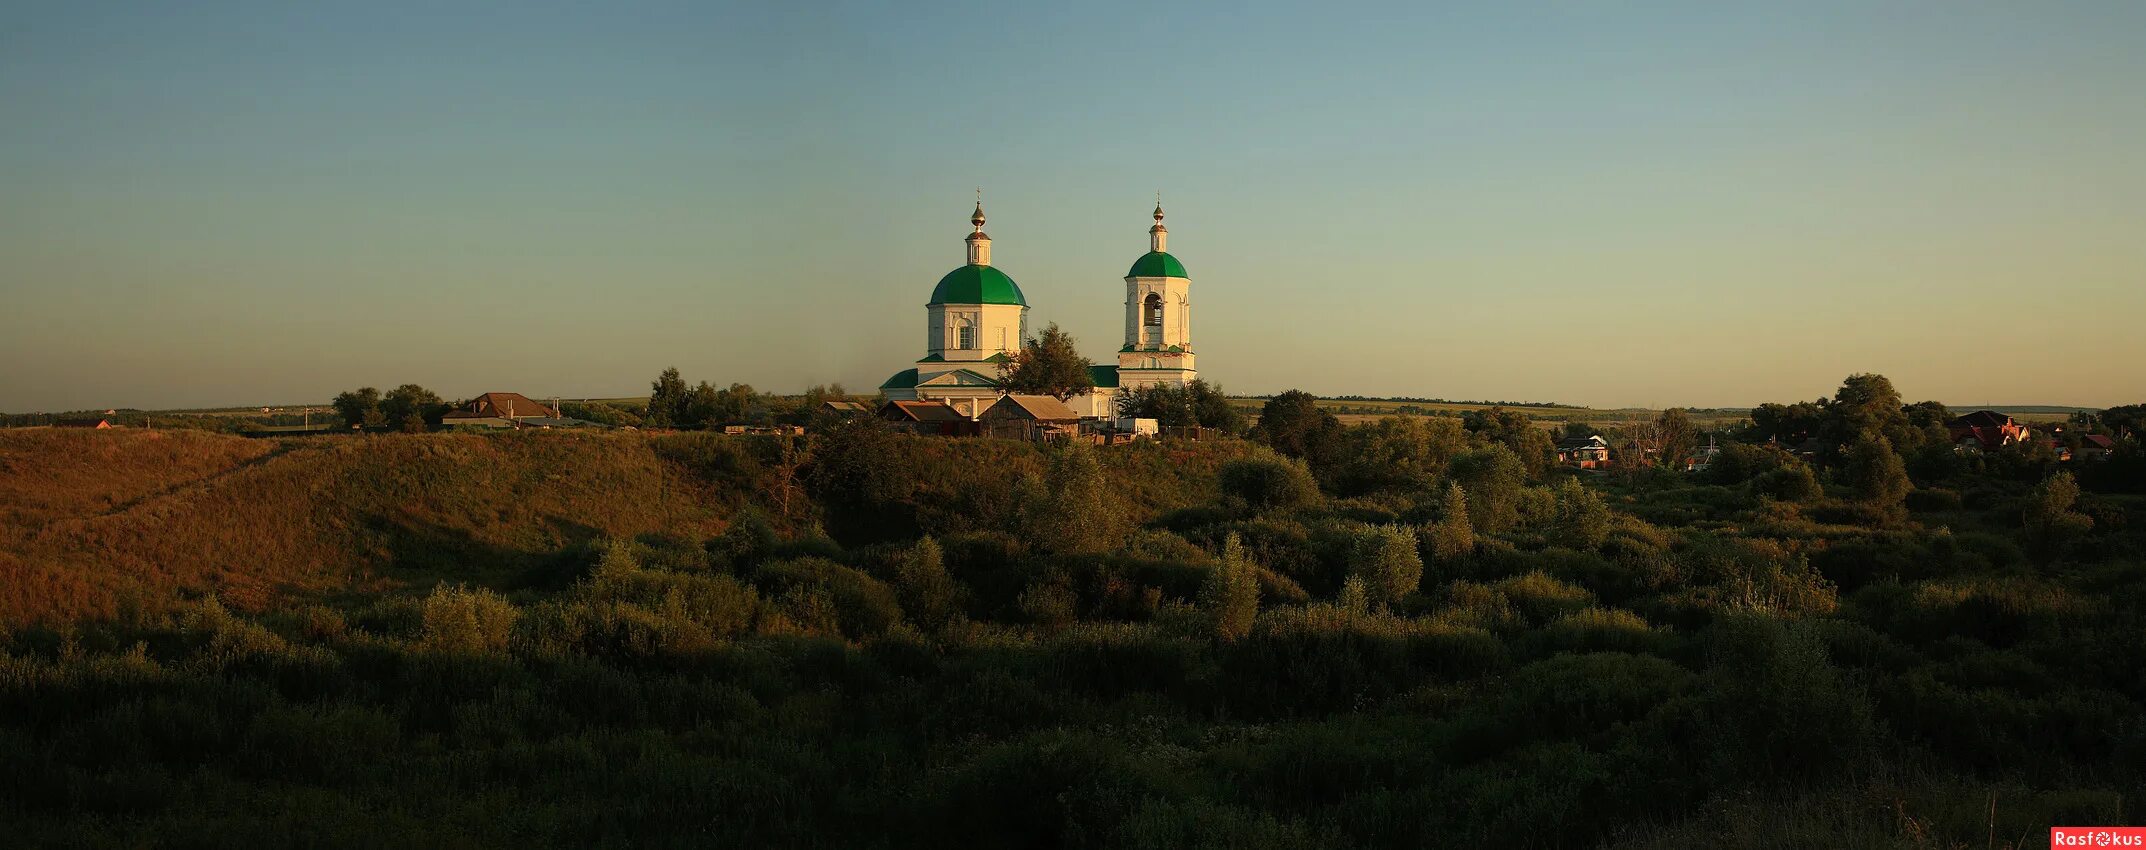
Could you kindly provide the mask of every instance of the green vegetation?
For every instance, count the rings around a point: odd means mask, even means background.
[[[383,434],[268,442],[193,433],[0,433],[0,759],[0,814],[14,846],[389,845],[1312,847],[1471,846],[2030,846],[2050,824],[2136,822],[2146,771],[2146,508],[2133,436],[2108,461],[2062,463],[2027,449],[1941,461],[1923,410],[1861,375],[1802,414],[1823,444],[1808,461],[1759,439],[1690,420],[1692,442],[1735,440],[1706,471],[1595,474],[1530,463],[1539,427],[1511,413],[1341,426],[1306,396],[1279,397],[1251,440],[1092,446],[905,437],[860,421],[799,437],[621,433]]]

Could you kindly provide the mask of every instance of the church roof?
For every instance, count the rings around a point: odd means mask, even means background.
[[[898,372],[881,384],[880,389],[910,389],[916,386],[918,378],[918,369],[911,368]]]
[[[1021,290],[1009,276],[990,265],[968,264],[949,272],[937,284],[928,305],[961,304],[1005,304],[1027,306]]]
[[[1134,263],[1126,277],[1164,277],[1189,278],[1184,266],[1173,256],[1165,252],[1152,251],[1145,254]]]

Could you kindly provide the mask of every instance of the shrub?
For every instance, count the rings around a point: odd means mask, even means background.
[[[1659,651],[1664,645],[1665,636],[1636,614],[1621,609],[1590,607],[1563,616],[1549,623],[1533,636],[1532,643],[1538,652],[1589,652],[1606,651],[1632,653],[1650,653]]]
[[[756,574],[756,582],[769,592],[779,594],[799,622],[824,623],[830,610],[841,634],[854,639],[881,635],[901,620],[901,610],[893,590],[883,583],[855,569],[818,558],[803,558],[765,563]]]
[[[1218,471],[1218,485],[1225,496],[1240,500],[1251,509],[1259,512],[1297,508],[1312,502],[1318,497],[1318,488],[1308,469],[1302,461],[1284,458],[1271,452],[1263,452],[1253,456],[1227,462]]]
[[[1750,486],[1754,494],[1784,502],[1805,503],[1815,501],[1823,496],[1823,490],[1815,475],[1807,465],[1798,463],[1766,472],[1750,480]]]
[[[1417,589],[1423,575],[1423,564],[1418,551],[1418,542],[1412,530],[1399,526],[1366,526],[1360,531],[1350,560],[1348,576],[1362,581],[1370,602],[1376,609],[1393,605]]]
[[[499,655],[505,652],[520,611],[503,597],[487,589],[471,589],[460,585],[436,587],[423,604],[423,629],[417,645],[420,650],[445,655],[476,656]]]
[[[1558,580],[1541,571],[1530,572],[1503,580],[1494,585],[1495,590],[1511,603],[1514,609],[1536,624],[1543,624],[1590,607],[1595,601],[1593,595],[1585,589]]]
[[[1466,491],[1457,483],[1449,483],[1440,504],[1437,521],[1425,527],[1421,534],[1430,561],[1441,563],[1465,557],[1475,550],[1475,534],[1470,518]]]
[[[961,612],[961,589],[944,567],[941,549],[935,540],[927,534],[902,559],[897,566],[895,585],[901,606],[916,624],[926,629],[936,630],[944,626]]]
[[[1213,621],[1213,631],[1216,637],[1225,641],[1234,641],[1248,634],[1259,611],[1259,584],[1236,536],[1227,538],[1222,558],[1212,569],[1200,593],[1200,604]]]

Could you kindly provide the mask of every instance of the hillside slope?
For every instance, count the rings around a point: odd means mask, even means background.
[[[77,433],[39,431],[5,434],[0,451],[0,537],[12,544],[0,556],[0,624],[111,616],[136,607],[157,609],[178,596],[215,592],[237,607],[258,608],[277,598],[371,588],[429,575],[507,584],[576,539],[670,529],[693,534],[721,528],[719,507],[640,439],[568,434],[379,436],[271,443],[217,435],[144,432]]]
[[[197,432],[114,431],[78,432],[35,429],[0,434],[0,626],[110,617],[164,609],[181,599],[215,593],[229,606],[257,611],[279,601],[456,581],[502,588],[556,584],[581,566],[572,549],[587,540],[658,532],[691,541],[719,533],[744,506],[757,505],[779,525],[802,530],[822,521],[822,509],[781,473],[780,447],[773,438],[566,432],[344,436],[272,442]],[[1020,474],[1042,468],[1035,447],[1006,441],[922,439],[889,435],[877,445],[898,488],[888,512],[913,527],[942,532],[980,501],[1000,500]],[[1189,449],[1145,446],[1111,451],[1105,466],[1139,508],[1148,515],[1210,496],[1185,482],[1210,480],[1216,459],[1239,454],[1244,444],[1231,442]]]

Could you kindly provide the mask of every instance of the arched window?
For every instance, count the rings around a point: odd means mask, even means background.
[[[956,321],[956,349],[965,350],[972,350],[977,348],[976,334],[977,330],[972,320],[966,317],[958,317]]]
[[[1163,338],[1163,299],[1156,293],[1149,293],[1143,301],[1141,339],[1142,344],[1148,346],[1159,346]]]

